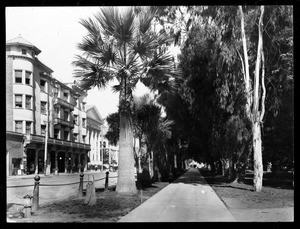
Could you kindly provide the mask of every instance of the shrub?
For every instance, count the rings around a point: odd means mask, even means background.
[[[151,181],[150,174],[148,170],[144,168],[142,172],[143,173],[138,173],[137,176],[137,185],[139,189],[142,188],[150,187],[151,185]]]

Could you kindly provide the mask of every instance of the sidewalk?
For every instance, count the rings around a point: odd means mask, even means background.
[[[138,207],[122,218],[117,222],[204,222],[208,221],[212,222],[235,221],[235,220],[229,211],[213,190],[207,183],[197,169],[191,168],[185,173],[172,183],[153,196]]]

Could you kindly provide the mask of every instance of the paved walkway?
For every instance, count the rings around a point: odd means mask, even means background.
[[[205,180],[198,170],[191,168],[185,173],[172,183],[150,198],[138,207],[122,218],[117,222],[204,222],[208,221],[213,222],[236,221],[224,204]]]

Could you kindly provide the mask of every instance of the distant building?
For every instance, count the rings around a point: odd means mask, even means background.
[[[92,167],[98,166],[103,165],[103,155],[101,149],[100,151],[102,141],[101,136],[101,129],[103,124],[103,120],[96,107],[92,105],[87,105],[87,121],[88,139],[89,143],[91,146],[91,150],[89,153],[89,162],[88,164],[94,166]]]
[[[114,146],[110,145],[108,139],[104,138],[108,128],[105,119],[102,118],[96,106],[92,105],[87,105],[87,127],[88,131],[89,143],[91,146],[91,150],[89,153],[89,167],[95,169],[96,165],[98,169],[103,169],[103,166],[108,167],[113,166],[113,162],[116,162],[115,166],[117,166],[118,160],[118,154],[119,150],[118,146]]]
[[[45,168],[47,173],[68,172],[77,172],[87,168],[87,155],[91,148],[87,138],[87,120],[85,108],[85,100],[87,93],[79,88],[76,83],[67,85],[52,77],[53,70],[48,67],[39,60],[36,56],[42,51],[20,36],[6,42],[6,151],[7,175],[12,175],[38,173],[43,173]],[[47,158],[46,169],[44,165],[45,155],[45,145],[47,151],[46,158]]]

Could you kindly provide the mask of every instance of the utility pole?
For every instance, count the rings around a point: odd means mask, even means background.
[[[48,118],[49,117],[48,108],[46,111],[47,119],[46,124],[45,139],[45,143],[44,158],[44,174],[46,177],[47,173],[47,152],[48,154],[47,150],[48,134],[48,121],[49,123]]]

